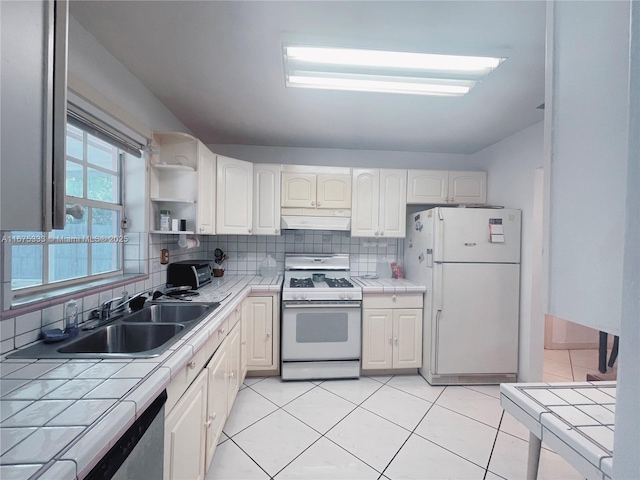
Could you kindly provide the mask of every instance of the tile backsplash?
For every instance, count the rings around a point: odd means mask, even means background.
[[[259,274],[262,262],[269,253],[276,261],[278,274],[284,272],[284,253],[349,253],[352,275],[376,274],[378,260],[392,262],[403,256],[403,239],[378,239],[379,245],[370,239],[352,238],[348,232],[297,230],[287,230],[280,236],[237,236],[231,235],[209,236],[199,236],[200,244],[197,248],[182,248],[177,245],[178,236],[141,233],[135,234],[125,253],[125,273],[144,275],[148,272],[148,278],[140,277],[121,282],[117,287],[105,286],[46,300],[15,311],[15,315],[6,307],[10,300],[4,302],[5,307],[0,322],[0,355],[38,340],[42,328],[63,328],[64,305],[72,296],[78,303],[81,320],[86,320],[91,312],[106,300],[119,296],[125,289],[131,294],[160,287],[166,283],[167,266],[160,263],[161,249],[169,250],[170,262],[193,259],[208,259],[213,262],[215,248],[221,248],[230,258],[224,263],[225,275],[246,275]],[[10,294],[10,268],[5,268],[3,282],[5,297]],[[0,255],[4,256],[4,249],[0,249]]]
[[[351,275],[375,274],[378,260],[392,262],[403,257],[404,239],[379,239],[380,246],[370,239],[351,237],[349,232],[298,230],[285,230],[281,236],[220,236],[204,237],[207,244],[207,258],[212,259],[214,250],[219,247],[230,257],[223,266],[227,275],[259,274],[262,262],[269,253],[277,261],[277,271],[281,274],[284,270],[284,253],[350,253]],[[365,246],[366,242],[375,244]]]

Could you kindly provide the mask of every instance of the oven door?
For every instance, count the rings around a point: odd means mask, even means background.
[[[347,360],[360,359],[361,345],[361,302],[338,302],[330,303],[310,302],[301,304],[293,302],[283,302],[282,317],[282,361]]]

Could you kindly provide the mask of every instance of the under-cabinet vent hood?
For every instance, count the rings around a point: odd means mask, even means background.
[[[306,230],[350,231],[351,225],[351,218],[346,216],[319,216],[297,215],[281,215],[281,229]]]

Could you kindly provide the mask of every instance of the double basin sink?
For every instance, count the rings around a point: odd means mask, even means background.
[[[16,352],[8,357],[33,358],[142,358],[160,355],[220,305],[219,303],[203,303],[159,302],[145,305],[141,310],[125,314],[90,332],[81,332],[77,338],[56,344],[38,344]]]

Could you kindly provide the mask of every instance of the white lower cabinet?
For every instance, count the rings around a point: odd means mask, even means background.
[[[209,363],[206,368],[208,379],[208,391],[207,420],[205,423],[207,432],[206,439],[206,455],[205,470],[208,470],[214,455],[215,450],[228,414],[227,383],[228,371],[227,352],[224,347],[218,350]]]
[[[241,341],[241,331],[242,321],[237,321],[227,334],[227,325],[233,325],[235,312],[222,322],[215,335],[211,336],[209,341],[167,387],[169,398],[165,420],[164,480],[190,480],[203,479],[212,461],[222,430],[242,382],[241,375],[242,356]],[[185,382],[197,373],[194,381],[186,388]],[[210,355],[215,350],[208,363],[206,352]]]
[[[202,371],[165,418],[164,465],[164,480],[203,479],[205,474],[205,447],[206,443],[205,420],[207,412],[207,371]]]
[[[253,370],[257,367],[262,368],[277,368],[274,358],[273,352],[274,348],[274,334],[273,336],[274,318],[273,311],[274,299],[270,296],[264,297],[251,297],[247,298],[248,306],[248,313],[246,335],[247,364],[249,369]]]
[[[362,353],[362,370],[372,370],[419,368],[422,363],[422,344],[423,302],[422,295],[376,295],[363,298]]]

